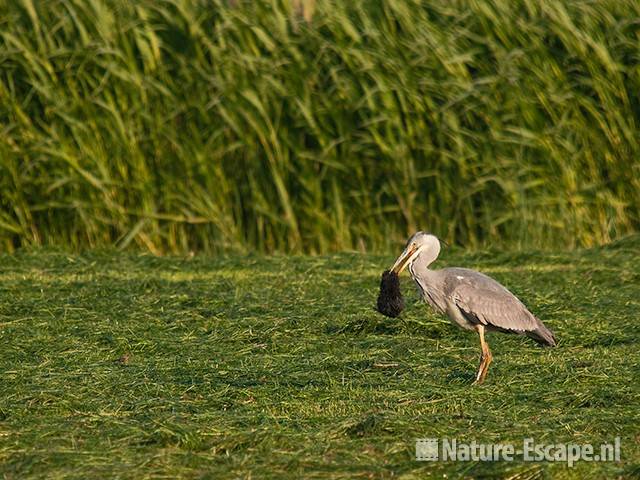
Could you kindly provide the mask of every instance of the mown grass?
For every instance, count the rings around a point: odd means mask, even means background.
[[[490,244],[519,248],[596,246],[640,228],[640,150],[637,133],[640,110],[640,2],[629,0],[586,1],[581,0],[391,1],[318,1],[303,21],[290,1],[126,0],[0,0],[0,249],[7,251],[26,245],[139,248],[153,253],[246,250],[317,253],[348,250],[384,251],[424,225],[447,240],[470,248]]]
[[[446,474],[450,478],[631,478],[640,474],[640,448],[638,435],[640,391],[639,373],[640,237],[633,237],[606,247],[569,253],[514,253],[445,251],[439,265],[459,265],[481,269],[508,285],[555,331],[560,342],[556,349],[543,349],[524,338],[493,333],[489,338],[495,358],[485,386],[471,387],[480,349],[475,336],[455,328],[423,306],[405,276],[402,283],[409,307],[398,320],[385,319],[373,310],[380,272],[394,259],[390,256],[347,254],[313,257],[255,256],[162,258],[110,252],[91,252],[77,255],[45,250],[24,251],[0,258],[0,376],[0,475],[4,478],[426,478]],[[572,470],[555,463],[422,463],[414,461],[414,440],[423,437],[450,437],[481,442],[521,442],[525,436],[540,442],[600,443],[618,437],[622,439],[621,463],[578,463]]]

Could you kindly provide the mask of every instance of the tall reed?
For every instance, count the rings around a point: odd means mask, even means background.
[[[236,250],[320,252],[348,249],[386,250],[419,228],[430,230],[451,241],[471,248],[490,243],[502,248],[589,246],[636,231],[640,225],[640,153],[638,127],[640,116],[640,3],[635,1],[477,0],[316,1],[305,1],[103,0],[0,0],[0,250],[11,250],[22,245],[54,244],[74,248],[116,245],[120,248],[141,248],[155,253]]]

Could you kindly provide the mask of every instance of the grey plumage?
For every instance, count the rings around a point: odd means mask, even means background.
[[[416,269],[416,274],[412,270],[412,275],[422,292],[425,299],[442,314],[449,315],[452,308],[457,308],[466,321],[462,326],[455,318],[455,323],[464,328],[468,328],[480,324],[486,326],[489,331],[498,331],[506,333],[524,334],[542,344],[555,346],[555,339],[552,332],[536,317],[528,309],[515,295],[495,280],[479,272],[463,268],[447,268],[440,270],[431,271],[425,274],[424,270]],[[433,297],[440,299],[440,303],[430,301]]]
[[[407,266],[425,301],[440,313],[447,315],[453,323],[465,329],[478,331],[483,349],[483,358],[488,357],[483,374],[479,369],[477,382],[482,383],[492,356],[484,340],[484,330],[526,335],[542,345],[556,346],[555,335],[514,295],[500,283],[488,276],[476,271],[464,268],[446,268],[439,270],[432,270],[427,267],[438,257],[440,250],[440,243],[436,237],[419,231],[410,238],[404,251],[392,267],[392,271],[399,273]]]

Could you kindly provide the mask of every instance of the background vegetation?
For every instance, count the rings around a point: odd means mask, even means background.
[[[451,241],[471,247],[490,242],[508,247],[569,247],[599,244],[636,230],[640,225],[640,153],[638,127],[640,109],[640,3],[633,0],[472,0],[315,2],[175,0],[0,0],[0,249],[9,251],[21,245],[57,244],[77,248],[111,245],[143,248],[154,253],[240,249],[318,252],[352,248],[382,250],[418,228],[426,228]]]

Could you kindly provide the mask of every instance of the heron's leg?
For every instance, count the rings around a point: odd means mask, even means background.
[[[481,359],[477,374],[474,384],[482,384],[484,381],[488,371],[489,366],[492,361],[492,355],[489,348],[488,344],[485,340],[484,335],[485,331],[485,327],[483,325],[479,325],[475,328],[478,332],[480,340],[482,352]]]

